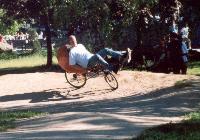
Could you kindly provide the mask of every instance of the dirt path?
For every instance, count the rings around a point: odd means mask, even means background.
[[[0,139],[4,140],[13,139],[50,139],[54,140],[61,139],[117,139],[124,139],[133,137],[137,135],[146,128],[168,122],[175,122],[181,120],[183,115],[187,112],[198,110],[200,98],[200,78],[192,76],[171,75],[161,74],[156,74],[145,72],[141,72],[121,71],[117,77],[119,84],[119,89],[112,91],[106,83],[103,78],[90,79],[83,88],[77,90],[69,86],[65,81],[64,74],[52,72],[39,73],[11,74],[0,76],[0,109],[3,110],[26,109],[30,109],[49,112],[50,114],[41,118],[33,118],[30,120],[17,121],[18,128],[5,133],[0,133]],[[185,80],[186,81],[184,85],[174,86],[175,83],[181,80]]]

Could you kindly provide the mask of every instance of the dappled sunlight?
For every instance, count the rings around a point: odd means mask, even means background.
[[[147,116],[143,117],[126,115],[121,115],[113,113],[106,113],[84,112],[67,112],[65,113],[61,113],[53,114],[50,116],[45,117],[31,120],[29,120],[18,122],[19,124],[18,129],[10,133],[15,132],[15,135],[20,135],[22,131],[24,135],[29,136],[29,138],[40,138],[40,136],[35,136],[34,133],[40,134],[38,133],[44,134],[48,132],[54,132],[54,138],[60,138],[61,132],[66,138],[69,134],[75,138],[82,138],[87,137],[91,138],[94,137],[97,139],[105,139],[106,137],[110,137],[115,138],[113,137],[124,139],[129,138],[137,132],[142,130],[144,128],[148,128],[157,125],[165,123],[172,122],[170,121],[176,122],[180,121],[181,117],[174,117],[170,118],[166,117],[161,117]]]
[[[64,73],[58,73],[49,72],[45,73],[35,73],[23,74],[23,78],[21,74],[17,74],[12,77],[5,75],[1,77],[5,81],[9,80],[10,84],[13,80],[10,79],[17,78],[15,83],[10,88],[2,86],[5,92],[1,94],[0,101],[1,109],[6,110],[14,110],[32,108],[30,109],[43,112],[47,112],[50,114],[40,118],[33,118],[26,120],[17,121],[17,129],[11,131],[0,136],[1,140],[5,135],[18,137],[25,136],[31,139],[50,139],[68,138],[71,139],[85,139],[89,138],[98,139],[125,139],[133,137],[146,128],[165,123],[180,121],[187,112],[198,110],[200,105],[200,88],[199,86],[200,82],[199,77],[193,77],[178,75],[155,74],[144,72],[131,72],[121,71],[116,77],[118,78],[119,88],[113,91],[107,85],[102,77],[88,80],[85,86],[79,89],[75,89],[65,82]],[[19,88],[14,90],[15,87]],[[22,88],[26,86],[26,89]],[[47,136],[45,135],[51,133]]]

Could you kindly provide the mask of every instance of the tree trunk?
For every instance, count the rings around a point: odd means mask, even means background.
[[[142,30],[140,26],[138,27],[137,28],[137,32],[136,30],[137,34],[136,32],[137,36],[137,47],[140,48],[141,48],[142,44],[143,46],[142,37]]]
[[[51,37],[50,25],[49,20],[49,12],[46,17],[45,27],[46,35],[47,50],[47,62],[46,67],[48,68],[52,66],[52,52]]]

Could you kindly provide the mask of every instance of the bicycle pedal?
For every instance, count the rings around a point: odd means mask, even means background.
[[[109,70],[105,70],[103,71],[105,75],[107,75],[111,72]]]

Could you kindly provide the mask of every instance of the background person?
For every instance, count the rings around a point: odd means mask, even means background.
[[[184,41],[187,45],[187,48],[190,49],[191,49],[191,40],[189,38],[189,28],[187,23],[184,23],[184,24],[180,31],[180,35],[182,36],[183,43]]]
[[[186,44],[183,42],[181,36],[180,36],[176,34],[171,34],[171,38],[170,43],[171,41],[169,48],[170,46],[170,60],[172,65],[173,73],[176,74],[186,74],[187,72],[188,55],[188,52]]]

